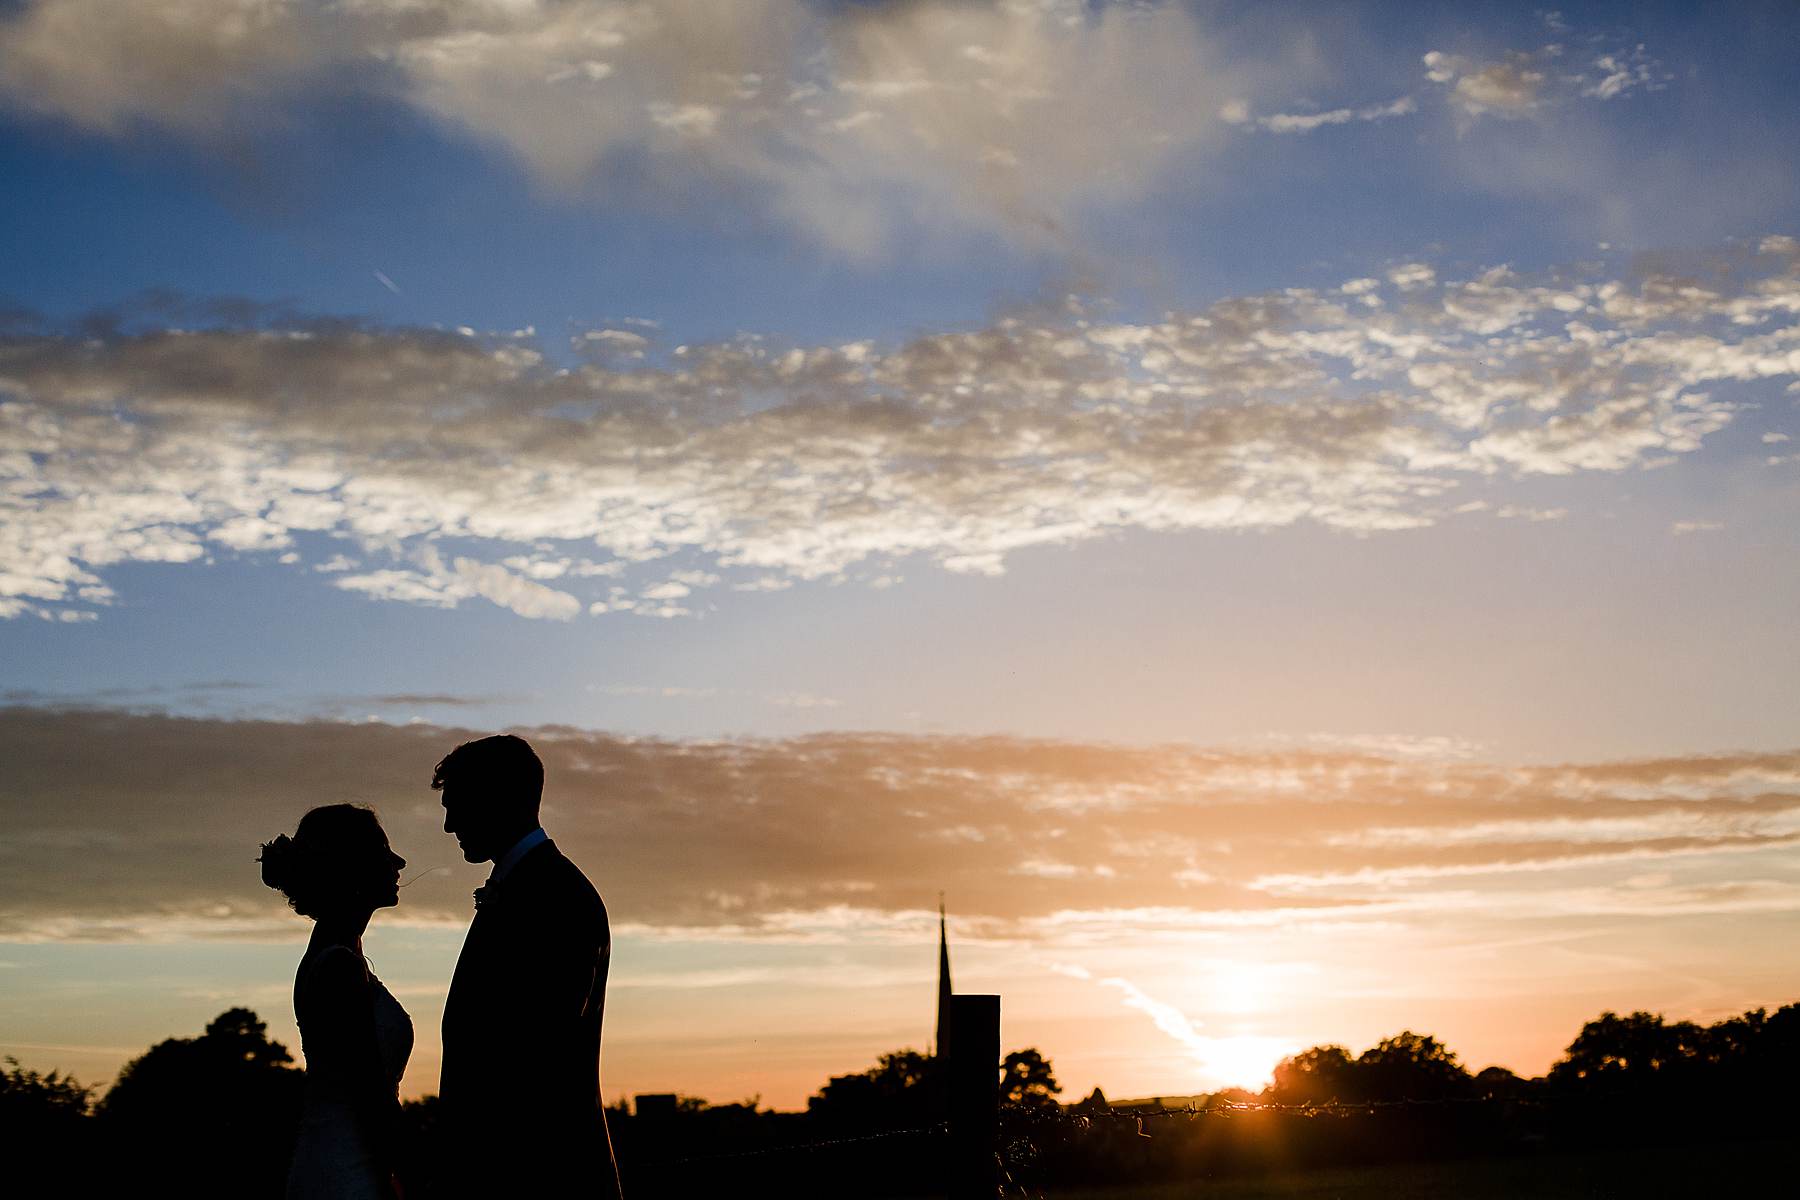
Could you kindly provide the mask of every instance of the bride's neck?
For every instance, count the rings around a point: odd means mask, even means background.
[[[346,945],[358,954],[362,953],[361,939],[372,917],[372,909],[357,912],[326,914],[316,918],[309,949],[330,945]]]

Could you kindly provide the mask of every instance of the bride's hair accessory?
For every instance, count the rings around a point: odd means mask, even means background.
[[[296,859],[301,850],[292,839],[283,833],[272,842],[262,844],[260,854],[257,860],[261,865],[261,877],[266,886],[285,891],[294,880],[297,866]]]

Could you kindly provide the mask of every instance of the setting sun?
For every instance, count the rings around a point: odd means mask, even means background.
[[[1202,1055],[1203,1089],[1214,1090],[1223,1087],[1236,1087],[1256,1092],[1268,1083],[1277,1064],[1300,1048],[1293,1042],[1277,1038],[1249,1036],[1232,1036],[1208,1039],[1197,1055]]]

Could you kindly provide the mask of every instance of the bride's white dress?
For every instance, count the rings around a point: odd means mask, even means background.
[[[302,1047],[307,1062],[303,1110],[286,1189],[287,1200],[390,1200],[393,1193],[384,1169],[378,1168],[365,1110],[356,1103],[350,1087],[344,1047],[319,1044],[322,1034],[309,1035],[307,1020],[300,1020]],[[308,953],[297,972],[296,995],[300,995],[312,970],[329,954],[350,955],[366,978],[380,1077],[395,1095],[413,1045],[413,1026],[406,1011],[349,947],[333,944]]]

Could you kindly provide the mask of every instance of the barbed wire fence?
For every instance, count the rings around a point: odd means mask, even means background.
[[[1305,1103],[1301,1104],[1233,1101],[1175,1107],[1085,1108],[1081,1106],[1000,1104],[996,1167],[1002,1195],[1030,1195],[1022,1171],[1041,1156],[1049,1139],[1153,1139],[1169,1127],[1201,1121],[1225,1122],[1269,1114],[1312,1120],[1344,1120],[1381,1114],[1439,1109],[1495,1107],[1544,1108],[1552,1102],[1528,1097],[1447,1097],[1441,1098]],[[949,1142],[950,1123],[942,1121],[918,1127],[808,1140],[720,1153],[666,1155],[643,1162],[640,1169],[650,1174],[726,1168],[735,1164],[758,1165],[781,1159],[804,1159],[857,1148],[917,1147],[923,1155],[943,1150]]]

